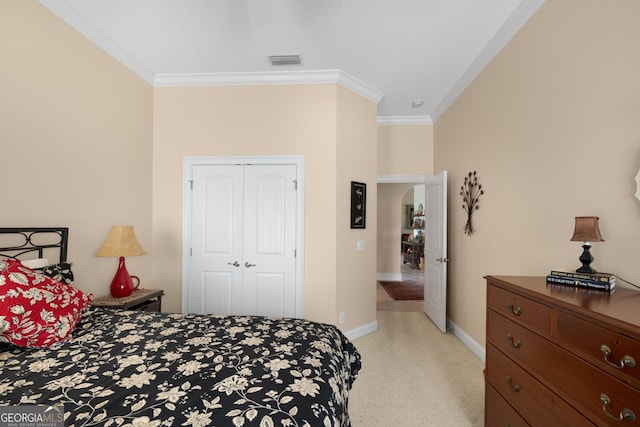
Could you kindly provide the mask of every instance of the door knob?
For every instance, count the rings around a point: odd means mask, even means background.
[[[256,264],[250,264],[249,262],[245,262],[244,266],[248,268],[251,267],[256,266]]]
[[[229,262],[226,264],[231,265],[235,267],[239,267],[240,265],[241,264],[237,261],[233,262],[234,263]]]
[[[449,259],[447,258],[439,257],[441,258],[437,258],[436,261],[443,263],[445,263],[449,261]]]

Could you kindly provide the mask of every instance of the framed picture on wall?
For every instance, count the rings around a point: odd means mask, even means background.
[[[366,185],[367,184],[353,181],[351,183],[351,229],[364,229],[366,222]]]

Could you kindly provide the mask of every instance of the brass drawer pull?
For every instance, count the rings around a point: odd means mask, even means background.
[[[630,409],[624,407],[617,417],[610,413],[607,408],[611,402],[609,397],[604,393],[600,393],[600,399],[603,405],[603,411],[611,418],[617,421],[621,421],[625,420],[627,421],[634,422],[636,418],[634,412]]]
[[[511,387],[511,390],[514,392],[518,392],[521,390],[521,386],[518,384],[513,384],[513,380],[512,379],[508,374],[505,378],[507,385],[508,383]]]
[[[607,345],[603,344],[600,346],[600,350],[604,356],[604,361],[608,364],[614,367],[619,369],[623,369],[626,367],[632,368],[636,366],[636,361],[632,356],[626,355],[623,356],[619,364],[614,363],[609,360],[609,356],[611,355],[611,349]]]
[[[520,306],[516,307],[510,302],[508,303],[507,304],[507,311],[511,313],[512,315],[516,316],[520,316],[522,312],[522,310]]]
[[[514,340],[513,336],[510,334],[508,334],[507,337],[507,342],[509,342],[514,348],[519,349],[521,346],[521,340],[519,339]]]

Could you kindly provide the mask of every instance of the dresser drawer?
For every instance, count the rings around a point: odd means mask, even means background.
[[[495,389],[492,385],[487,382],[485,388],[485,427],[528,427],[529,425],[505,400]]]
[[[492,346],[487,347],[487,380],[497,390],[500,395],[505,396],[514,408],[519,413],[534,426],[593,426],[593,424],[537,380]]]
[[[492,310],[488,310],[487,315],[487,342],[492,344],[498,349],[507,355],[526,369],[536,368],[540,361],[550,356],[547,353],[549,341],[543,338],[512,320]]]
[[[552,336],[552,309],[545,305],[490,284],[487,289],[487,306],[518,323],[544,336]]]
[[[609,329],[566,313],[558,312],[557,334],[558,342],[564,347],[597,366],[636,388],[640,388],[640,341],[634,339]]]

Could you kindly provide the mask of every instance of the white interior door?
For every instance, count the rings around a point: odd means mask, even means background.
[[[243,255],[242,240],[243,220],[243,168],[235,165],[198,165],[193,167],[192,178],[192,217],[190,261],[189,288],[187,306],[188,312],[201,313],[233,314],[242,310],[243,275],[240,262]]]
[[[269,316],[295,317],[295,249],[296,167],[292,165],[250,165],[245,167],[244,244],[243,272],[244,292],[243,301],[245,314],[257,314]]]
[[[447,172],[445,171],[432,177],[428,177],[425,183],[426,216],[425,235],[426,235],[424,253],[425,266],[424,307],[425,312],[442,332],[446,332],[447,273]]]
[[[189,267],[186,311],[198,313],[258,315],[296,317],[296,165],[194,165],[192,172],[192,189]]]

